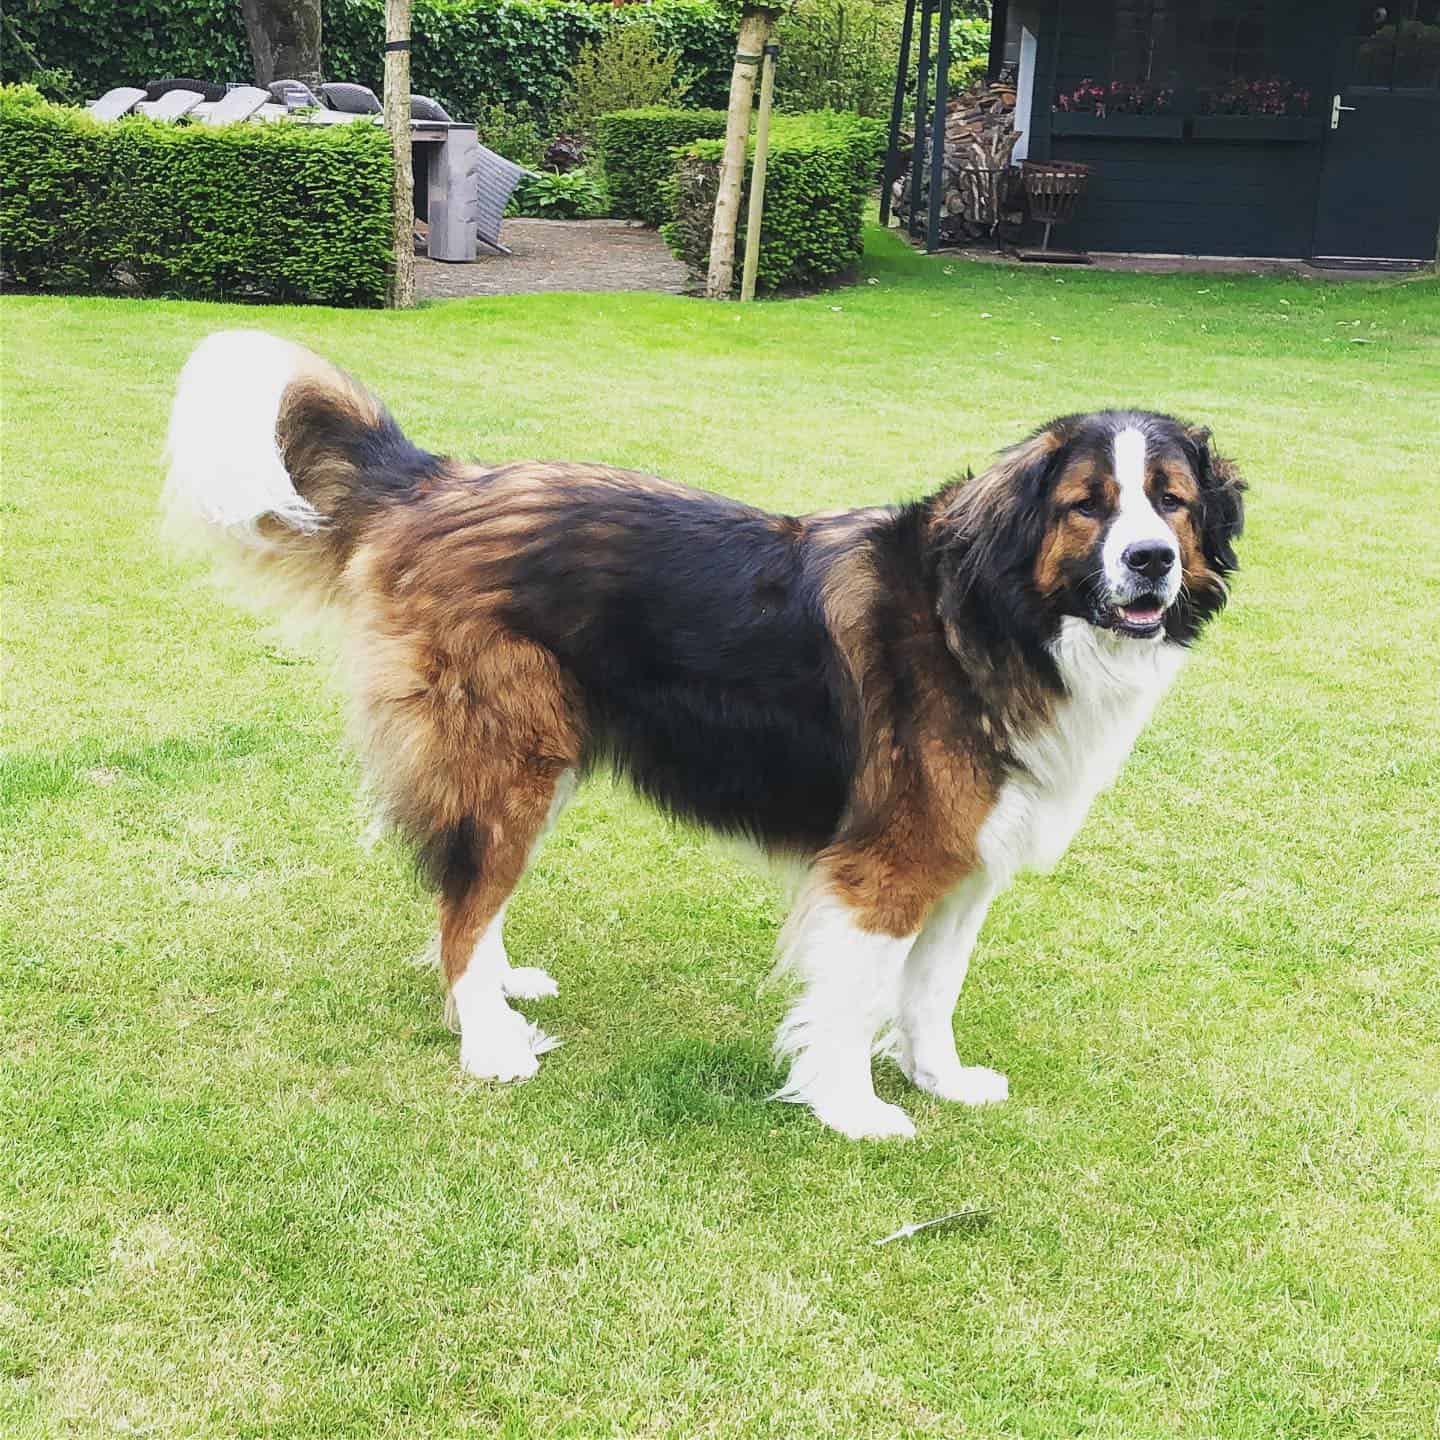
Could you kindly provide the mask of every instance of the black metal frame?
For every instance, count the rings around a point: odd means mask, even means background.
[[[898,173],[900,128],[912,66],[911,50],[916,8],[920,9],[920,33],[915,70],[916,88],[909,202],[896,214],[911,235],[921,234],[917,200],[927,177],[943,177],[948,77],[951,55],[952,0],[907,0],[890,121],[880,212],[881,224],[888,223],[892,209],[891,190]],[[939,249],[943,183],[930,183],[923,233],[927,251]],[[930,69],[933,58],[935,69],[930,151],[927,168],[924,141]],[[935,49],[932,57],[932,16],[938,21]]]

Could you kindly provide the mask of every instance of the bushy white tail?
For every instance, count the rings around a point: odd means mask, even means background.
[[[164,499],[168,525],[176,535],[219,527],[232,541],[263,546],[256,524],[268,516],[297,531],[308,534],[321,527],[323,516],[299,494],[283,462],[277,440],[277,424],[286,390],[298,376],[325,364],[303,347],[261,331],[222,331],[205,338],[191,354],[180,375],[168,430],[169,467]]]

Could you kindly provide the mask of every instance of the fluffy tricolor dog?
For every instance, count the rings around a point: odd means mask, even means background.
[[[363,749],[387,817],[409,837],[440,894],[440,961],[467,1073],[504,1081],[532,1076],[548,1040],[508,1002],[555,992],[544,971],[511,968],[501,938],[506,905],[544,833],[585,771],[608,765],[671,813],[806,861],[807,879],[782,934],[780,962],[799,984],[777,1041],[791,1068],[782,1094],[850,1137],[912,1135],[908,1115],[874,1094],[871,1055],[884,1048],[922,1091],[971,1105],[1005,1099],[1005,1077],[957,1057],[951,1018],[987,905],[1022,867],[1053,865],[1120,766],[1202,625],[1223,605],[1242,518],[1242,482],[1204,432],[1157,413],[1114,411],[1056,419],[1004,454],[986,472],[907,505],[792,518],[604,464],[469,464],[420,451],[365,389],[301,347],[257,332],[229,332],[205,339],[182,372],[170,428],[169,508],[194,519],[241,565],[250,591],[332,613],[344,634]]]

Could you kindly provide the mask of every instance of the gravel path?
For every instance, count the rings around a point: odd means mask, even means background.
[[[421,299],[563,291],[650,291],[677,294],[688,288],[686,267],[674,258],[656,231],[632,222],[612,220],[568,221],[514,218],[505,220],[500,236],[513,253],[507,257],[481,246],[479,258],[471,264],[450,264],[416,256],[416,287]]]

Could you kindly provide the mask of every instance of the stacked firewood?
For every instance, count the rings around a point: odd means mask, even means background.
[[[1014,128],[1015,86],[1002,80],[987,84],[982,81],[949,99],[946,114],[941,215],[943,238],[952,242],[991,236],[1006,216],[1009,187],[1005,175],[1018,137]],[[910,167],[912,135],[904,140],[903,168],[892,188],[893,207],[899,216],[910,216],[912,182]],[[921,224],[928,211],[931,129],[926,127],[916,217]]]

